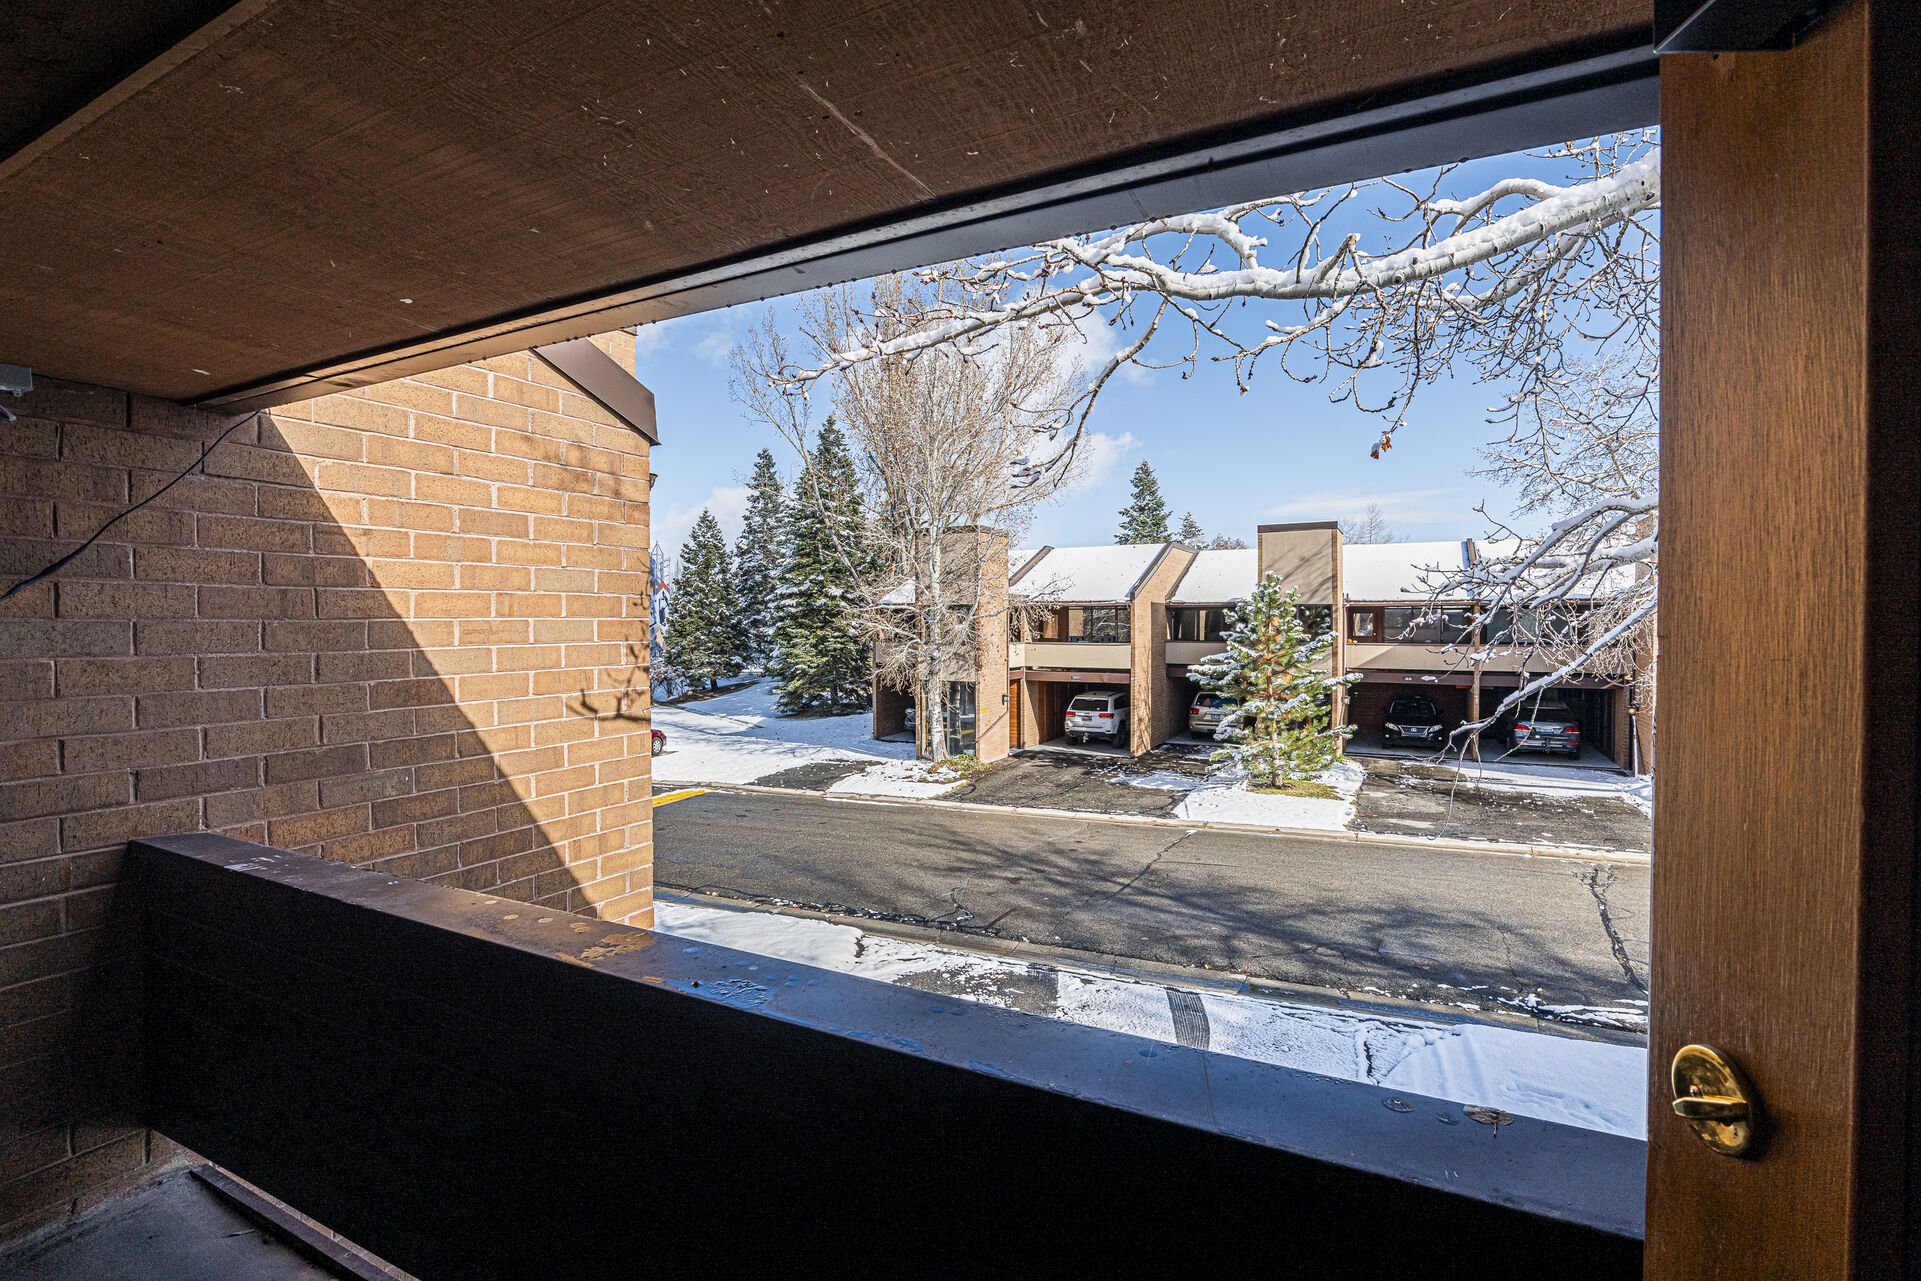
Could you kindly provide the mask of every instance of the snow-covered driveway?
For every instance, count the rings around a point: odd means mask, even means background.
[[[879,761],[912,759],[913,744],[875,741],[871,736],[871,715],[865,712],[836,717],[783,717],[776,713],[774,683],[761,679],[748,687],[699,701],[653,707],[653,725],[667,733],[666,751],[653,762],[653,778],[665,782],[725,784],[744,783],[797,766],[836,761]]]

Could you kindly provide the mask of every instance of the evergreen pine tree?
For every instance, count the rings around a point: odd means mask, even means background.
[[[680,556],[680,568],[669,597],[665,650],[669,666],[685,679],[714,688],[722,678],[735,674],[740,668],[742,645],[738,629],[732,563],[721,528],[710,512],[703,509]]]
[[[842,711],[866,706],[871,695],[871,651],[868,641],[857,632],[852,615],[859,578],[871,559],[871,545],[863,513],[858,478],[842,432],[831,417],[825,422],[786,511],[785,561],[775,599],[772,672],[780,684],[778,707],[787,714],[808,710]]]
[[[772,661],[775,596],[783,562],[786,532],[783,488],[772,452],[764,449],[758,453],[751,479],[741,534],[735,545],[735,581],[739,610],[737,620],[746,666],[766,670]]]
[[[1331,631],[1311,632],[1304,622],[1296,591],[1283,588],[1277,574],[1264,576],[1252,595],[1229,611],[1224,652],[1191,665],[1189,674],[1202,688],[1221,694],[1236,706],[1215,737],[1228,744],[1215,758],[1237,761],[1253,786],[1278,787],[1319,774],[1333,763],[1339,743],[1353,733],[1353,726],[1331,726],[1331,692],[1357,677],[1334,678],[1315,668],[1329,657],[1334,639]]]
[[[1115,540],[1117,544],[1166,542],[1169,538],[1169,510],[1161,495],[1157,479],[1150,465],[1143,460],[1133,474],[1131,502],[1120,512],[1121,526]]]
[[[1202,541],[1205,536],[1204,531],[1191,512],[1186,512],[1183,516],[1181,524],[1176,536],[1179,541],[1198,547],[1203,545]]]

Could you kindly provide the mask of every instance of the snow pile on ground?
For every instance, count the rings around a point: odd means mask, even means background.
[[[964,780],[964,776],[953,768],[912,760],[886,761],[830,785],[825,789],[829,794],[846,795],[918,798],[938,797]]]
[[[1590,796],[1617,797],[1646,810],[1651,810],[1652,778],[1614,771],[1546,764],[1524,763],[1509,759],[1497,759],[1480,762],[1450,760],[1438,763],[1423,759],[1420,763],[1454,774],[1470,785],[1489,790],[1512,791],[1555,796]]]
[[[1206,786],[1207,780],[1197,775],[1167,770],[1157,770],[1143,773],[1119,772],[1110,780],[1130,786],[1155,789],[1191,791]]]
[[[1172,814],[1177,819],[1200,822],[1224,822],[1297,829],[1345,830],[1356,814],[1355,799],[1367,775],[1363,767],[1350,761],[1340,760],[1316,779],[1337,791],[1339,799],[1312,798],[1272,794],[1249,789],[1245,775],[1234,769],[1213,777],[1190,792]]]
[[[1648,1002],[1644,1000],[1620,1002],[1611,1006],[1552,1004],[1541,1001],[1538,996],[1531,993],[1517,999],[1503,996],[1494,997],[1499,1003],[1515,1007],[1538,1017],[1644,1033],[1648,1030]]]
[[[762,679],[745,688],[708,699],[676,705],[655,705],[652,724],[667,734],[666,751],[653,761],[653,775],[657,780],[700,783],[744,783],[788,768],[828,761],[911,759],[913,744],[877,742],[871,738],[872,722],[869,712],[833,717],[784,717],[776,712],[774,683]]]
[[[1651,818],[1653,811],[1653,775],[1637,776],[1623,788],[1622,793],[1624,799]]]
[[[711,908],[664,900],[657,907],[657,929],[662,933],[1170,1043],[1201,1044],[1216,1053],[1638,1138],[1645,1135],[1646,1049],[1484,1024],[1449,1022],[1284,1001],[1222,990],[1173,986],[868,934],[855,926],[755,909]]]

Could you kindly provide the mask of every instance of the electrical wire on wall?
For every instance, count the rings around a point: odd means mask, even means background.
[[[79,545],[40,570],[20,580],[0,593],[0,602],[4,602],[19,593],[52,577],[84,553],[121,520],[155,501],[193,473],[201,468],[212,451],[240,427],[260,419],[263,411],[256,411],[229,425],[204,446],[198,458],[152,494],[115,515]]]

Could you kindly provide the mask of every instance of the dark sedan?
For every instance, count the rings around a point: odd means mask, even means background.
[[[1528,751],[1541,751],[1579,757],[1581,747],[1581,730],[1576,716],[1566,704],[1548,699],[1543,699],[1517,712],[1510,733],[1510,750],[1515,752]]]
[[[1439,749],[1445,742],[1445,724],[1433,701],[1425,695],[1403,694],[1394,698],[1387,709],[1383,738],[1387,745],[1405,744]]]

